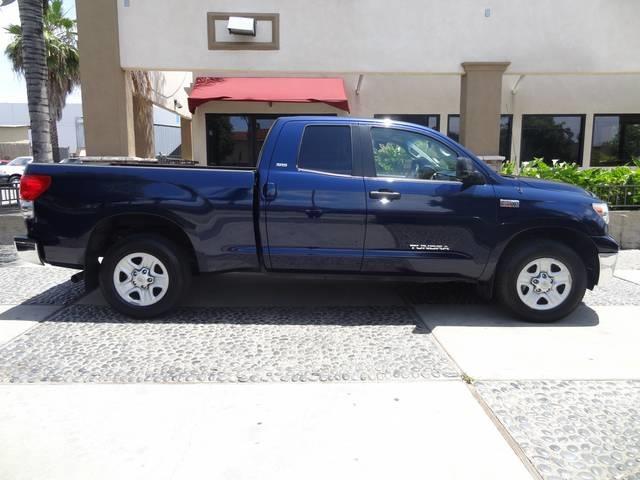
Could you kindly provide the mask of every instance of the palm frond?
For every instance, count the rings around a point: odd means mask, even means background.
[[[67,96],[80,82],[79,65],[79,57],[77,43],[76,21],[65,16],[62,0],[52,0],[47,3],[43,16],[45,47],[47,56],[46,61],[48,69],[48,86],[50,109],[53,117],[60,120]],[[20,25],[10,25],[4,29],[9,35],[10,41],[5,50],[5,54],[11,62],[14,71],[23,74],[23,51],[22,29]]]

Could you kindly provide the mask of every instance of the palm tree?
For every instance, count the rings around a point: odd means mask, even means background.
[[[32,150],[35,162],[52,162],[52,151],[50,139],[49,122],[50,118],[47,88],[47,70],[43,22],[44,5],[42,0],[19,0],[19,11],[22,28],[22,43],[25,50],[22,54],[22,71],[26,79],[27,87],[28,105],[31,124]],[[2,7],[11,3],[15,0],[2,0]]]
[[[53,161],[59,161],[57,122],[61,119],[67,96],[80,81],[79,70],[79,58],[77,46],[77,33],[75,29],[76,21],[64,16],[62,0],[54,0],[43,4],[41,0],[19,0],[21,25],[10,25],[6,30],[14,37],[4,52],[12,62],[15,71],[25,75],[27,82],[30,115],[32,120],[32,135],[34,154],[34,160],[36,155],[36,133],[33,126],[34,112],[40,121],[46,119],[50,139],[49,152],[53,151]],[[46,81],[45,102],[48,97],[48,116],[43,107],[42,98],[37,95],[41,93],[41,86],[33,93],[29,85],[35,82],[29,78],[27,67],[28,55],[40,59],[39,67],[42,67],[42,56],[46,61],[44,72]],[[40,23],[45,48],[32,50],[37,47],[27,42],[30,29]],[[40,12],[40,21],[34,17],[34,11]],[[37,78],[42,79],[43,70],[38,70]],[[48,132],[38,131],[37,135],[46,135]],[[32,111],[32,92],[34,107]],[[31,4],[39,4],[38,8]]]

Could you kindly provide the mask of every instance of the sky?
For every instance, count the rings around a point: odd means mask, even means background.
[[[6,46],[9,44],[10,38],[5,29],[9,24],[19,24],[19,19],[18,2],[16,1],[5,7],[0,7],[0,103],[26,103],[27,99],[25,81],[22,77],[13,72],[11,64],[4,53]],[[63,0],[64,7],[68,17],[76,18],[75,5],[75,0]],[[81,103],[81,98],[79,89],[77,89],[67,97],[67,103]]]

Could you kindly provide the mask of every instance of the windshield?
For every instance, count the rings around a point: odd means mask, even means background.
[[[10,166],[24,166],[28,164],[31,160],[31,157],[18,157],[7,164]]]

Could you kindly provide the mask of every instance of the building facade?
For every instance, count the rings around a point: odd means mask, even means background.
[[[130,71],[148,71],[152,82],[150,100],[181,115],[183,155],[206,165],[254,164],[266,130],[276,116],[298,114],[350,115],[360,117],[389,117],[423,124],[456,138],[479,155],[500,155],[519,162],[537,158],[575,162],[583,166],[614,166],[628,163],[640,155],[640,55],[640,34],[634,22],[640,15],[640,4],[635,0],[493,0],[482,4],[476,0],[405,0],[395,3],[382,0],[190,0],[181,4],[168,0],[77,0],[85,122],[88,154],[130,154],[135,148],[135,111],[132,107]],[[255,91],[236,91],[233,97],[214,96],[190,111],[188,105],[197,79],[207,77],[221,82],[236,78],[293,78],[341,79],[348,110],[317,99],[312,92],[302,101],[292,101],[284,91],[281,97],[255,98]],[[255,24],[255,36],[229,32],[230,17],[250,18]]]

